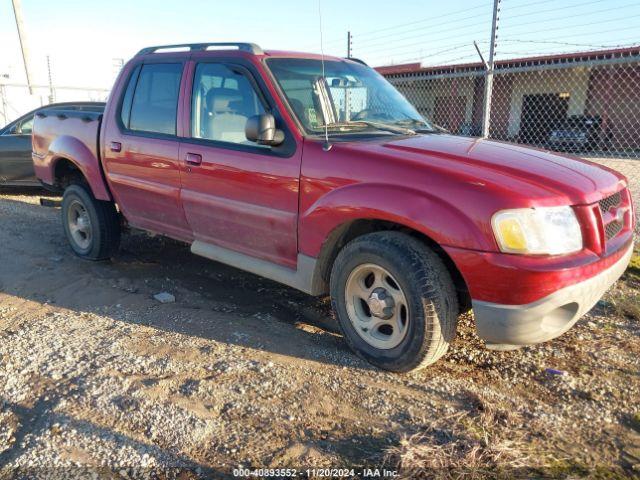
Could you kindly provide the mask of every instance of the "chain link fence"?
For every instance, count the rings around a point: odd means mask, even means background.
[[[587,158],[620,171],[628,177],[636,205],[640,205],[640,48],[615,51],[593,52],[501,61],[495,64],[489,123],[489,138],[528,145]],[[383,67],[378,70],[400,90],[425,118],[454,134],[469,136],[480,136],[482,131],[484,94],[486,71],[480,62],[472,64],[422,68],[416,64]]]
[[[66,86],[55,86],[33,85],[31,94],[27,85],[0,82],[0,127],[20,117],[31,110],[53,103],[66,102],[104,102],[108,97],[109,89],[103,88],[89,88]]]

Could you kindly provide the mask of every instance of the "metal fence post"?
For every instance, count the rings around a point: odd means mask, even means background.
[[[500,0],[494,0],[492,23],[492,29],[489,54],[488,65],[485,76],[485,84],[483,105],[482,136],[486,138],[490,135],[491,98],[492,94],[494,66],[494,58],[497,28],[498,16]]]

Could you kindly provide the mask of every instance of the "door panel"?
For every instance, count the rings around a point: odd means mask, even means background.
[[[19,135],[4,135],[0,136],[0,183],[38,183],[34,171],[31,155],[32,148],[31,141],[31,135]]]
[[[198,166],[183,164],[183,170],[181,198],[186,217],[196,239],[280,264],[295,267],[297,258],[297,229],[299,173],[300,158],[299,154],[286,158],[236,151],[216,147],[183,143],[180,148],[180,157],[184,159],[189,152],[202,155],[202,163]]]
[[[105,160],[108,178],[119,205],[128,221],[136,226],[179,238],[190,239],[190,231],[179,200],[180,178],[178,159],[179,142],[175,140],[148,139],[131,135],[118,135],[110,134],[109,142],[114,141],[121,144],[122,152],[111,152],[107,142]]]
[[[161,63],[151,63],[129,67],[127,87],[113,94],[123,98],[120,111],[107,116],[108,122],[105,128],[103,155],[106,175],[115,198],[128,221],[136,226],[184,240],[191,240],[191,230],[186,220],[180,201],[179,140],[177,136],[179,109],[178,101],[184,63],[165,61]]]
[[[184,131],[192,138],[184,138],[180,148],[182,179],[181,198],[184,210],[195,239],[295,269],[297,262],[297,221],[301,148],[294,148],[285,155],[279,155],[268,147],[261,147],[247,140],[244,134],[244,125],[249,117],[269,111],[270,107],[261,89],[257,86],[248,70],[238,65],[214,62],[190,63],[188,91],[192,92],[191,102],[185,102],[185,111],[192,111]],[[197,162],[186,162],[189,154],[191,159]]]

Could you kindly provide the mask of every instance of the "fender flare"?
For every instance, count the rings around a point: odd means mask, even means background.
[[[112,197],[105,181],[99,160],[83,142],[71,136],[63,135],[55,139],[49,146],[48,159],[51,183],[55,183],[55,170],[59,161],[63,160],[67,160],[74,164],[81,172],[89,185],[95,198],[101,200],[112,201]]]

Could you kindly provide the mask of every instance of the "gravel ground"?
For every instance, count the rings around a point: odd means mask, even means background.
[[[616,314],[616,304],[639,289],[640,277],[629,275],[610,291],[605,300],[563,337],[543,345],[510,352],[487,352],[475,334],[470,316],[461,317],[457,338],[447,355],[435,365],[416,374],[398,375],[376,370],[352,355],[339,336],[326,299],[315,299],[269,281],[191,255],[186,245],[133,232],[124,235],[121,251],[111,263],[86,263],[73,255],[65,243],[57,209],[37,206],[38,196],[7,194],[0,198],[0,478],[63,478],[92,476],[111,478],[227,478],[236,467],[356,467],[403,467],[403,476],[448,475],[462,462],[463,468],[501,469],[509,475],[589,476],[594,475],[628,477],[640,474],[640,327],[637,317]],[[161,303],[152,297],[161,291],[175,295],[175,303]],[[420,460],[419,448],[430,448],[428,461]]]

